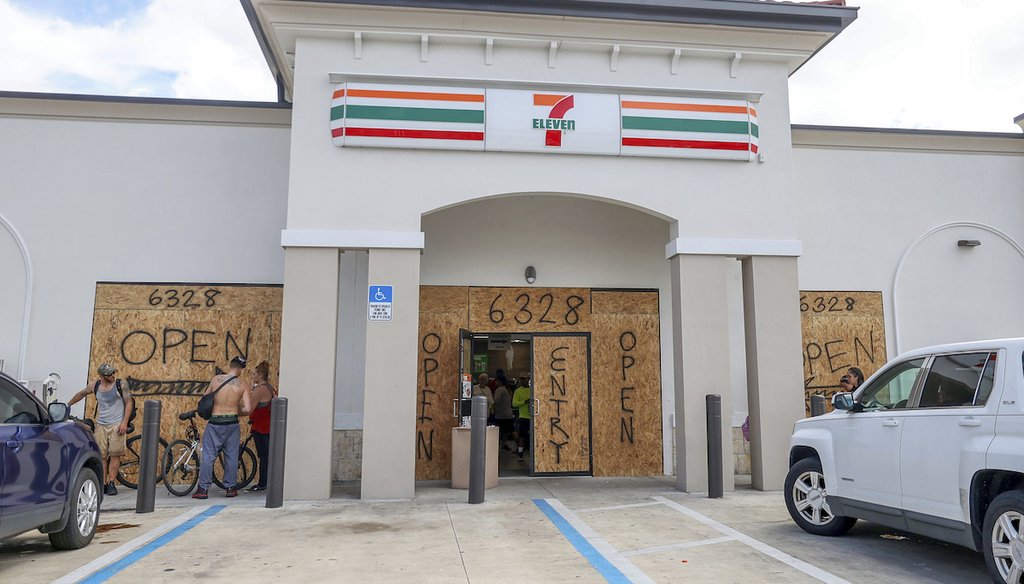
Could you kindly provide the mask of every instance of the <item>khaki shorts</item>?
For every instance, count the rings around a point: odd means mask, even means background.
[[[121,456],[125,450],[126,436],[118,433],[119,424],[109,425],[105,426],[96,423],[94,434],[96,440],[99,446],[101,458],[105,459],[109,456]]]

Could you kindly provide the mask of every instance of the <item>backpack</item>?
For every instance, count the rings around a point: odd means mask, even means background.
[[[212,415],[214,406],[214,397],[223,387],[233,380],[237,378],[236,376],[231,376],[221,384],[214,392],[203,395],[199,400],[196,411],[200,418],[208,421]]]
[[[126,434],[131,434],[134,430],[134,426],[133,422],[137,415],[137,410],[135,400],[131,397],[131,410],[128,417],[128,422]],[[125,399],[121,383],[121,379],[115,379],[115,388],[123,403]],[[97,380],[94,386],[94,397],[97,401],[97,407],[98,409],[98,392],[100,384],[100,380]],[[99,415],[97,409],[97,416]]]

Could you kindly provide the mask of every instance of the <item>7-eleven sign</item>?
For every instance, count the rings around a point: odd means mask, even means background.
[[[566,113],[574,107],[574,95],[533,94],[534,105],[551,109],[545,118],[533,118],[533,129],[545,129],[545,137],[544,146],[560,147],[562,143],[562,136],[563,132],[576,130],[575,120],[565,118]]]
[[[486,93],[486,149],[492,151],[514,151],[619,155],[619,104],[618,95],[543,91],[488,89]]]

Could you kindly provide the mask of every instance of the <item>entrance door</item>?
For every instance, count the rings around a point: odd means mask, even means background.
[[[466,427],[470,426],[472,385],[475,381],[472,374],[473,353],[473,333],[464,329],[460,329],[459,354],[459,389],[456,400],[457,404],[454,412],[460,420],[459,426]]]
[[[532,447],[534,474],[575,474],[590,475],[592,471],[590,412],[590,334],[571,335],[534,335],[533,340],[533,402]]]

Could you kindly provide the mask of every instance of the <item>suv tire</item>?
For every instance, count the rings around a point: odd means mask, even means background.
[[[826,487],[820,461],[816,458],[805,458],[792,466],[785,480],[784,494],[787,508],[793,520],[805,531],[814,535],[829,536],[843,535],[851,529],[857,520],[853,518],[833,515],[826,499]]]
[[[54,548],[62,550],[70,550],[82,548],[89,544],[95,535],[98,521],[100,500],[100,487],[98,478],[94,471],[88,468],[82,468],[69,495],[69,514],[66,524],[62,530],[49,534],[50,543]]]
[[[982,533],[983,551],[990,575],[994,582],[1001,584],[1008,583],[1019,584],[1024,576],[1024,524],[1024,491],[1017,490],[1003,493],[994,499],[986,513]]]

